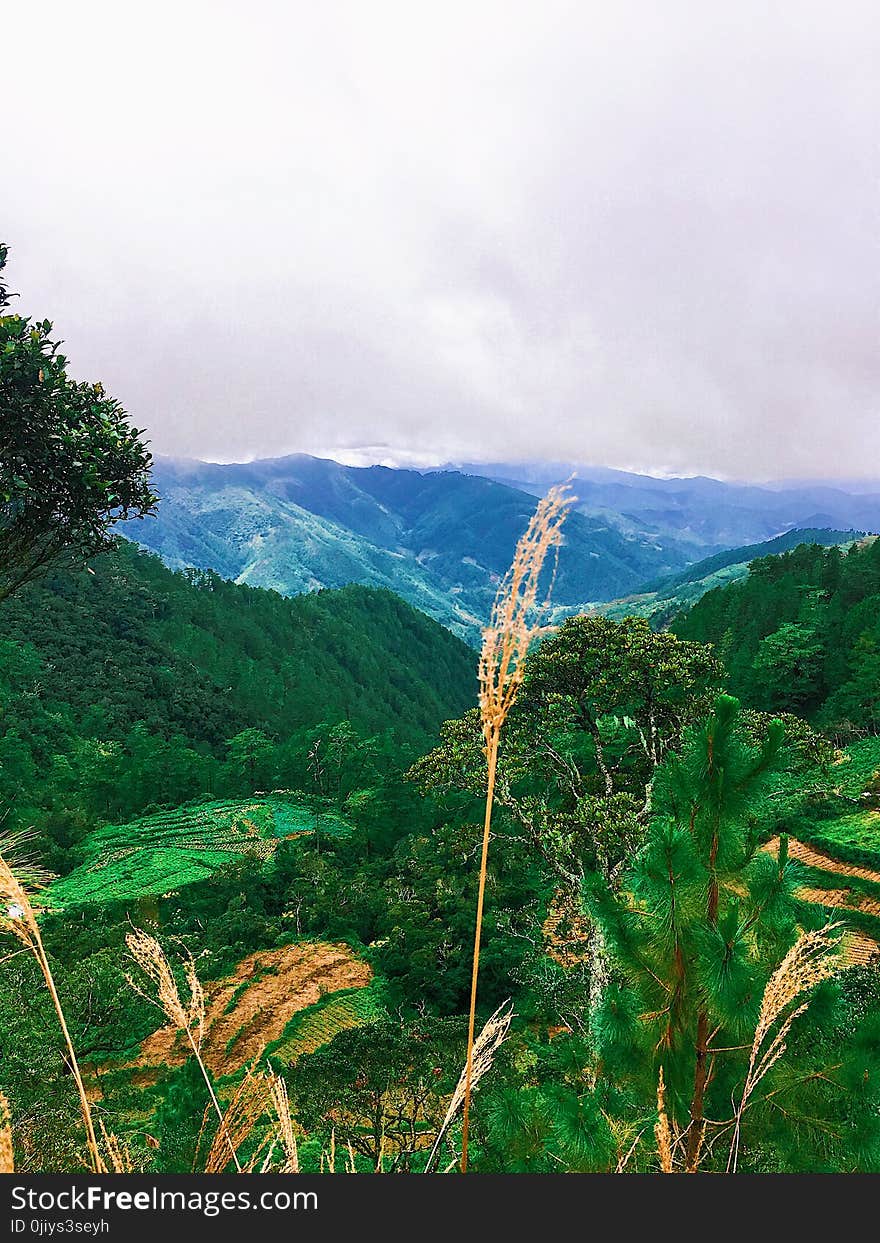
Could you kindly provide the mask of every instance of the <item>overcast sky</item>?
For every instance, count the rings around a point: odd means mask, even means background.
[[[156,452],[232,461],[302,450],[368,461],[546,458],[751,478],[880,474],[880,5],[842,0],[697,0],[481,2],[270,0],[152,3],[43,0],[0,9],[3,115],[0,143],[0,234],[13,248],[8,275],[24,310],[53,318],[78,376],[102,379],[149,434]]]

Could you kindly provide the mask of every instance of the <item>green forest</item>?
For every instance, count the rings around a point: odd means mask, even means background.
[[[728,671],[730,689],[757,707],[798,713],[840,741],[877,734],[880,723],[880,542],[870,536],[846,550],[806,544],[783,554],[752,561],[747,579],[725,589],[710,591],[688,612],[673,621],[671,628],[680,637],[712,644]]]
[[[549,629],[537,606],[549,589],[572,498],[553,488],[525,526],[477,651],[389,591],[355,585],[287,598],[200,570],[173,571],[113,531],[160,508],[145,442],[102,388],[70,380],[49,323],[15,315],[0,284],[0,553],[4,574],[0,596],[0,1162],[6,1172],[711,1173],[855,1172],[880,1170],[880,541],[868,536],[842,548],[803,545],[752,561],[747,576],[712,590],[660,630],[643,617],[582,612]]]

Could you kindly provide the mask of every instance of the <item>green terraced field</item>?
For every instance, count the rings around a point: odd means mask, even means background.
[[[372,986],[342,991],[332,994],[294,1016],[280,1040],[266,1051],[288,1063],[301,1055],[310,1053],[329,1042],[340,1032],[349,1028],[365,1025],[384,1017],[385,1012]]]
[[[123,825],[108,825],[91,833],[86,844],[86,860],[69,875],[54,882],[45,893],[46,905],[56,910],[86,903],[98,903],[160,896],[205,878],[219,868],[246,854],[263,861],[271,857],[279,840],[292,835],[313,832],[315,820],[313,809],[280,796],[269,795],[243,800],[220,800],[158,813]],[[322,835],[349,832],[351,827],[339,816],[322,811],[319,824]]]
[[[845,846],[857,847],[863,851],[875,853],[880,867],[880,813],[868,811],[860,811],[852,814],[821,822],[821,833],[823,838],[829,842]]]
[[[873,774],[880,770],[880,738],[868,738],[846,746],[847,761],[833,769],[840,782],[840,788],[844,794],[857,797],[864,791],[871,781]]]

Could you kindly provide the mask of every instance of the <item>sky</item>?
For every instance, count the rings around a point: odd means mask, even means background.
[[[727,478],[880,477],[880,7],[850,0],[505,1],[152,1],[45,0],[0,10],[4,115],[0,160],[0,237],[12,247],[7,275],[24,311],[53,319],[77,377],[102,380],[162,454],[229,461],[307,451],[354,462],[569,460],[663,473],[705,473]]]

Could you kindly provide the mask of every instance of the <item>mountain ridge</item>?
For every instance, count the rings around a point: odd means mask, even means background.
[[[473,643],[489,614],[494,593],[511,560],[515,544],[534,510],[534,497],[503,484],[454,471],[397,470],[383,466],[351,467],[306,455],[231,465],[157,458],[153,477],[160,501],[157,518],[121,525],[122,533],[160,556],[173,568],[193,565],[251,585],[273,588],[286,595],[355,583],[387,587]],[[648,576],[684,568],[690,557],[671,541],[669,546],[621,531],[602,515],[570,514],[554,585],[554,600],[561,605],[579,607],[632,590]]]

